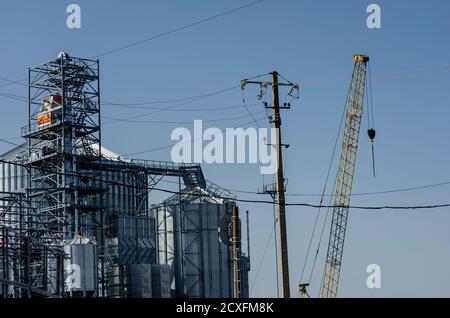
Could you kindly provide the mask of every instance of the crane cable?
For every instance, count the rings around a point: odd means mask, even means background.
[[[368,128],[367,132],[370,140],[371,145],[372,163],[373,177],[375,178],[376,176],[375,161],[374,140],[376,135],[376,132],[374,122],[373,99],[372,87],[371,72],[371,64],[369,60],[368,65],[368,73],[369,71],[368,81],[366,78],[366,82],[368,82],[368,88],[366,96],[367,104],[367,112],[368,124]],[[370,104],[369,102],[370,99]]]

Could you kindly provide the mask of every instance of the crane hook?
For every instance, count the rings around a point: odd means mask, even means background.
[[[374,141],[376,134],[376,130],[372,128],[367,131],[368,133],[368,135],[372,143]]]

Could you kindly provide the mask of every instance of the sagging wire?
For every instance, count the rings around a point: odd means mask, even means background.
[[[329,202],[323,224],[322,225],[321,232],[316,250],[314,259],[310,274],[307,283],[303,283],[303,278],[306,268],[310,254],[317,227],[321,209],[320,207],[317,211],[312,232],[310,238],[307,251],[300,278],[300,282],[299,287],[305,289],[304,293],[306,293],[306,288],[311,282],[314,273],[317,260],[324,232],[328,218],[332,201],[334,196],[332,194],[329,198]],[[345,103],[342,111],[340,120],[336,136],[334,141],[333,150],[331,155],[326,177],[321,196],[319,206],[323,206],[323,201],[326,195],[326,192],[331,174],[331,172],[338,147],[339,141],[340,136],[341,136],[344,124],[344,120],[347,108]],[[332,193],[336,192],[335,191],[337,176],[336,174],[332,190]],[[347,93],[347,97],[350,93],[350,88]]]
[[[279,78],[280,77],[291,85],[290,91],[289,92],[285,97],[283,104],[284,107],[290,107],[292,102],[299,99],[299,85],[290,81],[285,77],[282,74],[278,73]],[[289,101],[288,99],[289,97]]]
[[[271,73],[264,73],[266,74],[262,74],[251,77],[241,81],[240,87],[242,94],[242,101],[245,108],[248,114],[251,118],[258,128],[261,128],[259,124],[255,119],[253,115],[250,111],[246,102],[244,92],[247,81],[253,79],[259,78],[267,75]],[[261,87],[259,94],[258,94],[256,99],[261,100],[265,99],[266,92],[262,90],[262,84]],[[263,102],[264,106],[267,106],[267,102]],[[266,89],[267,91],[267,86]],[[267,111],[266,114],[267,116]]]
[[[251,294],[254,288],[257,281],[257,278],[259,274],[261,268],[267,253],[269,247],[275,232],[275,226],[274,226],[270,234],[266,243],[262,257],[258,265],[256,273],[250,288],[250,294]]]
[[[268,117],[269,123],[272,119],[272,117],[268,112],[269,105],[267,99],[267,92],[268,86],[263,84],[261,84],[260,87],[259,94],[258,92],[257,98],[264,107],[266,113],[267,119]]]
[[[245,97],[244,90],[242,90],[242,101],[245,108],[250,118],[251,118],[258,128],[261,128],[259,124],[256,120],[252,113],[250,111],[246,102]]]
[[[248,114],[251,118],[258,128],[261,128],[259,124],[255,119],[253,115],[250,111],[247,104],[245,99],[245,95],[244,91],[248,80],[259,78],[267,75],[271,73],[265,73],[263,74],[257,75],[252,77],[241,80],[240,87],[242,94],[242,101],[245,108]],[[259,94],[257,95],[257,99],[261,101],[264,100],[263,104],[264,106],[266,117],[270,119],[269,115],[267,113],[267,103],[265,100],[266,93],[267,89],[267,86],[265,91],[264,92],[263,87],[261,84]],[[265,181],[264,174],[262,174],[262,181],[265,185]]]

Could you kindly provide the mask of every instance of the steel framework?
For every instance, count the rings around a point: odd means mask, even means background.
[[[64,252],[64,245],[78,234],[95,240],[97,245],[98,265],[98,290],[95,296],[108,297],[108,285],[112,275],[118,275],[120,286],[117,296],[126,296],[125,284],[121,281],[125,275],[123,271],[125,265],[112,258],[109,250],[111,241],[118,240],[118,217],[148,218],[149,194],[165,176],[178,177],[178,186],[181,196],[181,182],[189,189],[199,188],[206,193],[220,196],[222,200],[232,199],[231,194],[214,184],[206,182],[200,164],[177,164],[170,162],[126,159],[118,156],[110,157],[102,152],[101,133],[99,61],[74,57],[62,52],[56,59],[29,69],[28,125],[22,128],[22,136],[27,139],[27,144],[19,147],[18,155],[10,160],[1,159],[1,163],[21,167],[26,171],[25,185],[15,185],[16,192],[7,192],[0,188],[0,296],[5,297],[66,296],[64,261],[69,258]],[[188,223],[185,212],[176,220],[177,224]],[[181,201],[180,208],[185,209]]]
[[[114,160],[104,155],[101,161],[104,188],[107,189],[104,202],[107,209],[104,214],[104,235],[105,239],[104,250],[104,276],[102,281],[99,276],[100,296],[113,297],[127,297],[125,280],[127,261],[122,261],[117,253],[119,246],[125,246],[125,258],[131,257],[129,261],[138,262],[146,255],[143,251],[131,251],[127,243],[137,241],[130,237],[118,237],[118,217],[145,218],[148,213],[148,202],[151,191],[163,177],[177,177],[180,190],[182,181],[187,188],[204,187],[224,197],[230,195],[212,182],[207,184],[199,164],[177,164],[169,162],[146,160],[135,160],[122,158]],[[63,284],[62,264],[64,257],[62,249],[65,240],[56,235],[47,213],[38,208],[36,197],[26,195],[29,192],[19,186],[15,192],[0,192],[0,296],[7,297],[53,296],[56,292],[56,284]],[[30,169],[48,169],[44,167],[28,167],[28,151],[26,146],[12,158],[0,162],[7,165]],[[99,179],[98,163],[91,163],[92,175],[87,175],[84,170],[73,177],[96,183]],[[134,261],[134,255],[139,257]],[[141,237],[138,241],[144,242]],[[36,146],[33,150],[39,150]]]
[[[62,52],[56,59],[29,69],[29,115],[28,126],[23,128],[23,136],[28,140],[29,158],[28,164],[29,168],[27,195],[48,234],[39,239],[54,242],[61,242],[78,234],[98,239],[101,264],[104,235],[102,196],[104,189],[101,179],[100,89],[99,62],[93,60],[71,57]],[[64,291],[63,255],[54,261],[56,277],[43,278],[41,287],[51,293],[62,296]],[[51,259],[43,259],[42,262],[48,269]],[[49,109],[43,109],[44,103],[49,103]],[[45,277],[48,273],[42,272],[40,276]],[[100,272],[99,278],[104,277]],[[94,180],[92,176],[99,178]]]
[[[0,295],[5,298],[11,298],[41,296],[52,296],[48,290],[48,286],[55,281],[56,273],[56,262],[62,262],[61,241],[44,239],[52,236],[44,220],[26,197],[26,193],[0,192],[0,198],[1,202],[0,211],[0,258],[2,262],[0,280],[1,286]]]
[[[351,196],[353,179],[355,168],[360,127],[363,110],[364,98],[366,79],[366,69],[369,57],[357,54],[353,56],[354,62],[354,68],[346,103],[346,113],[345,126],[335,190],[334,203],[326,261],[323,284],[321,291],[321,297],[330,298],[336,298],[337,294],[343,254],[344,243]]]

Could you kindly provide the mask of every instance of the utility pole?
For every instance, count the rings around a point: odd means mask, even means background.
[[[276,193],[275,198],[277,206],[278,242],[279,240],[279,256],[280,264],[279,268],[280,272],[281,294],[282,298],[290,298],[289,274],[288,255],[285,209],[285,192],[283,171],[282,156],[281,127],[281,123],[279,99],[278,80],[278,74],[275,70],[272,74],[272,82],[273,118],[273,125],[275,129],[275,145],[277,158],[276,165],[277,163],[276,180]]]
[[[248,262],[247,267],[248,265],[248,271],[250,271],[251,267],[251,263],[250,258],[251,260],[250,253],[250,237],[249,220],[249,212],[250,211],[246,210],[246,221],[247,239],[247,254]]]
[[[264,193],[271,194],[274,199],[277,210],[276,216],[278,248],[277,253],[277,258],[279,262],[279,285],[281,293],[281,298],[290,298],[289,268],[288,261],[288,254],[285,209],[285,185],[283,172],[282,155],[282,147],[289,147],[289,145],[283,144],[281,138],[281,122],[280,109],[290,109],[290,103],[285,103],[281,107],[279,100],[279,86],[286,86],[291,88],[289,94],[292,98],[298,98],[298,95],[295,97],[292,94],[295,89],[298,92],[299,85],[288,81],[288,83],[280,83],[278,80],[278,72],[274,71],[271,73],[272,77],[272,82],[262,82],[245,80],[241,81],[241,89],[244,89],[246,84],[258,84],[262,89],[268,86],[272,86],[272,105],[268,105],[264,103],[266,108],[273,108],[273,116],[271,122],[275,131],[275,138],[273,146],[276,151],[276,184],[264,187]]]
[[[233,206],[232,209],[231,221],[232,233],[231,241],[232,245],[233,261],[233,298],[241,298],[241,289],[240,268],[240,260],[241,256],[240,251],[241,242],[240,238],[239,219],[239,214],[237,206]]]

